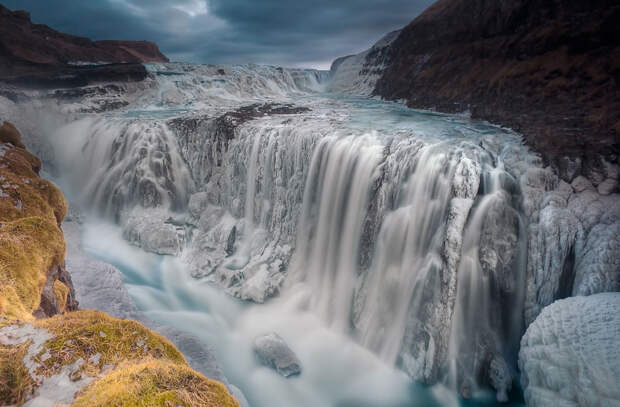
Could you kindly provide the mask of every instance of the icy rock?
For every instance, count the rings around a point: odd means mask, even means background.
[[[603,292],[620,291],[620,220],[610,225],[602,224],[597,225],[590,231],[584,247],[577,256],[578,260],[576,264],[575,278],[572,293],[574,295],[588,295]]]
[[[581,165],[582,161],[581,158],[572,158],[564,156],[558,159],[557,165],[560,178],[565,181],[570,183],[581,171]]]
[[[508,397],[507,392],[511,390],[512,386],[512,375],[506,362],[503,358],[496,356],[491,360],[489,368],[489,377],[492,387],[497,391],[496,395],[498,402],[508,402]]]
[[[200,218],[201,215],[207,206],[208,204],[208,196],[207,192],[198,192],[191,195],[189,201],[188,206],[188,210],[191,215],[196,218]]]
[[[255,338],[253,346],[254,352],[261,364],[276,370],[281,376],[288,377],[301,374],[301,364],[298,358],[281,337],[275,333],[271,333],[266,335]]]
[[[499,283],[501,289],[505,292],[513,292],[514,288],[517,284],[514,280],[515,277],[513,272],[517,258],[517,249],[519,229],[519,220],[517,212],[510,206],[509,197],[504,192],[499,199],[495,200],[489,209],[482,227],[480,242],[479,258],[483,269],[487,275],[494,275]]]
[[[598,185],[597,190],[599,194],[604,195],[609,195],[617,190],[618,186],[618,180],[613,178],[607,178],[602,182]]]
[[[582,192],[586,190],[590,190],[594,189],[594,188],[591,183],[588,179],[582,176],[578,176],[572,181],[571,185],[575,191],[576,192]]]
[[[184,241],[184,230],[168,221],[167,215],[158,211],[134,211],[127,221],[124,227],[123,235],[130,243],[150,252],[166,255],[176,255],[181,251]]]
[[[519,357],[519,365],[526,404],[530,407],[564,406],[581,407],[620,406],[620,387],[617,382],[620,375],[620,293],[604,293],[585,297],[573,297],[557,301],[545,308],[527,330],[522,339]]]

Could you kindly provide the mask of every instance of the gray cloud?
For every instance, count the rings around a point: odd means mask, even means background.
[[[317,66],[325,68],[336,57],[361,51],[369,46],[389,31],[402,27],[431,4],[435,0],[317,0],[311,1],[289,0],[38,0],[6,0],[2,3],[10,9],[25,9],[30,11],[34,22],[46,24],[58,30],[95,39],[109,39],[148,40],[156,42],[165,54],[173,60],[206,63],[261,63],[290,66]]]

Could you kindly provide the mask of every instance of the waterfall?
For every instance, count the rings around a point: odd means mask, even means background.
[[[465,396],[491,384],[504,399],[513,378],[518,338],[522,328],[526,232],[520,209],[519,171],[504,162],[505,151],[528,153],[512,133],[458,117],[408,111],[399,106],[376,101],[327,99],[311,94],[325,84],[324,72],[280,69],[274,67],[189,65],[175,64],[148,66],[157,85],[135,100],[139,109],[145,104],[165,110],[180,103],[201,113],[175,119],[188,131],[166,124],[165,116],[83,118],[59,130],[54,137],[56,158],[69,189],[88,208],[123,225],[126,210],[163,207],[166,215],[156,219],[151,213],[133,219],[136,241],[152,234],[142,247],[158,253],[178,254],[193,276],[219,286],[232,296],[260,303],[275,297],[304,297],[304,306],[333,330],[352,338],[391,366],[399,367],[415,380],[427,383],[444,382]],[[215,118],[246,103],[267,100],[289,101],[299,95],[311,112],[293,115],[266,115],[238,125],[233,134],[223,132]],[[179,219],[169,217],[176,210]]]
[[[382,159],[382,146],[372,142],[372,136],[366,135],[361,137],[327,138],[320,141],[313,155],[305,188],[302,212],[297,240],[296,263],[292,268],[299,274],[295,277],[309,282],[312,294],[312,308],[329,321],[342,330],[349,325],[352,300],[356,283],[361,232],[372,185],[379,174],[378,166]]]
[[[373,263],[370,270],[367,284],[368,292],[360,314],[359,332],[362,343],[379,354],[391,364],[395,364],[400,350],[408,313],[416,313],[423,304],[425,283],[431,275],[440,272],[442,265],[441,252],[445,230],[445,219],[448,209],[451,190],[451,179],[454,175],[457,162],[438,146],[432,145],[422,149],[417,155],[415,167],[409,178],[399,192],[397,207],[386,216],[380,231]]]
[[[188,170],[178,151],[176,139],[164,123],[153,121],[122,119],[101,119],[85,118],[65,126],[52,135],[55,156],[61,170],[69,179],[65,180],[70,193],[96,214],[119,221],[123,213],[137,205],[143,208],[165,207],[175,211],[184,209],[189,195],[194,187]]]

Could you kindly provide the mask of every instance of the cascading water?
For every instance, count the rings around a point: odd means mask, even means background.
[[[304,194],[304,200],[297,240],[296,262],[293,266],[293,271],[299,274],[294,277],[309,282],[311,293],[311,308],[341,330],[348,327],[350,323],[351,304],[354,292],[358,265],[357,261],[364,218],[373,182],[379,175],[378,166],[382,159],[383,148],[368,135],[359,137],[327,138],[320,141],[313,155]]]
[[[271,304],[250,306],[263,322],[273,318],[281,323],[265,324],[288,333],[284,336],[306,352],[301,361],[313,365],[308,345],[286,325],[304,329],[295,318],[323,327],[370,350],[389,367],[399,367],[413,379],[427,383],[444,382],[466,397],[491,384],[503,400],[511,385],[516,351],[514,341],[522,327],[524,228],[519,212],[519,192],[511,168],[504,168],[502,157],[506,150],[524,149],[512,133],[457,117],[410,111],[397,105],[375,101],[320,97],[307,92],[322,87],[322,76],[315,71],[283,70],[267,67],[239,67],[151,65],[156,84],[136,102],[136,110],[120,118],[83,119],[62,128],[56,135],[56,157],[67,187],[84,205],[124,225],[123,213],[156,206],[164,212],[160,220],[178,242],[174,250],[194,277],[222,287],[231,295],[260,303],[280,294]],[[171,290],[163,286],[132,290],[144,310],[158,310],[150,316],[200,333],[184,313],[213,312],[201,309],[201,301],[184,302],[185,287]],[[223,138],[216,119],[226,109],[233,111],[241,102],[263,99],[291,102],[293,96],[311,112],[287,116],[275,114],[254,119],[234,129],[234,137]],[[322,392],[320,376],[315,370],[288,401],[297,405],[315,388],[323,405],[339,405]],[[206,123],[182,134],[168,119],[186,108]],[[219,349],[231,375],[240,381],[243,373],[233,366],[235,350],[221,343]],[[220,330],[232,335],[237,323],[233,317],[225,328],[208,324],[209,342]],[[256,392],[260,381],[247,384],[249,393]],[[66,135],[75,136],[67,150]],[[149,244],[142,244],[143,248],[162,253]],[[263,332],[253,325],[252,335]],[[279,393],[287,384],[278,382]]]
[[[152,121],[143,121],[120,119],[98,119],[86,118],[69,124],[52,136],[56,147],[54,151],[60,171],[67,176],[67,188],[73,189],[78,199],[83,202],[86,208],[93,209],[96,213],[119,220],[123,211],[137,205],[146,208],[164,206],[176,210],[183,209],[194,186],[184,162],[177,149],[177,144],[173,135],[165,124]]]

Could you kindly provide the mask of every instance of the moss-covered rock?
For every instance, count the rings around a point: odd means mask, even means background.
[[[162,406],[171,407],[175,406],[194,407],[239,407],[238,402],[232,397],[221,383],[206,378],[187,366],[159,361],[151,361],[140,364],[119,368],[106,377],[86,387],[76,399],[72,406],[77,407],[96,407],[113,406],[134,407],[143,406]]]
[[[89,376],[98,376],[105,367],[112,367],[122,363],[141,361],[147,359],[160,359],[182,364],[186,364],[184,357],[166,338],[151,331],[136,321],[115,319],[99,311],[86,310],[73,312],[36,321],[34,325],[38,328],[44,328],[54,336],[46,342],[37,356],[41,363],[39,374],[51,375],[58,372],[62,367],[72,363],[81,358],[84,362],[81,369]],[[42,355],[46,355],[43,361]]]
[[[41,302],[41,294],[47,279],[47,275],[54,267],[58,267],[64,261],[65,245],[62,232],[56,224],[39,217],[30,217],[17,220],[4,224],[0,229],[0,293],[11,297],[4,298],[0,303],[8,304],[0,309],[0,315],[8,320],[17,319],[31,319],[30,315],[38,308]],[[15,295],[21,304],[15,304]]]
[[[39,159],[24,149],[18,130],[6,121],[0,128],[0,325],[13,320],[32,320],[32,313],[40,307],[44,287],[48,282],[50,287],[54,285],[64,262],[65,245],[63,235],[59,225],[67,212],[67,203],[60,190],[50,182],[38,176],[42,164]],[[76,305],[72,293],[72,287],[67,287],[67,291],[61,311],[55,298],[47,298],[46,309],[40,314],[49,315],[69,309],[75,309]],[[62,286],[56,285],[58,294]]]
[[[5,143],[10,143],[18,147],[25,148],[21,140],[21,136],[19,132],[14,125],[8,122],[4,122],[0,128],[0,142]]]

